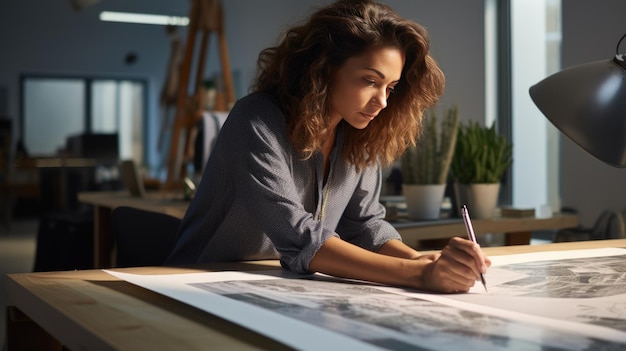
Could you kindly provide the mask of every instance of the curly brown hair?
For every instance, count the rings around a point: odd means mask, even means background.
[[[277,46],[268,48],[261,52],[258,59],[258,75],[252,87],[253,91],[268,92],[274,96],[286,114],[289,137],[295,149],[303,153],[303,158],[308,158],[321,146],[328,127],[329,97],[332,81],[332,73],[344,63],[348,58],[362,54],[373,47],[392,46],[401,50],[407,56],[400,80],[388,101],[388,105],[368,127],[361,130],[348,126],[345,133],[346,141],[343,150],[343,157],[359,169],[380,162],[384,165],[389,165],[403,153],[408,146],[414,144],[421,130],[421,121],[424,110],[434,105],[443,91],[445,83],[444,75],[433,58],[429,54],[430,41],[427,31],[419,24],[401,17],[388,6],[369,0],[340,0],[313,13],[305,23],[289,29]]]

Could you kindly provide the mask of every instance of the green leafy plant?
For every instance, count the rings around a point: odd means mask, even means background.
[[[471,121],[466,125],[461,125],[458,133],[456,145],[450,170],[450,174],[453,180],[461,184],[490,183],[498,183],[506,171],[512,163],[512,144],[507,141],[505,137],[497,134],[495,128],[495,123],[489,128],[481,126],[476,121]]]
[[[446,183],[447,178],[455,147],[459,125],[458,108],[452,107],[447,110],[446,116],[441,122],[434,110],[427,111],[424,117],[422,132],[416,146],[412,146],[408,148],[402,157],[402,175],[404,184],[442,184]]]

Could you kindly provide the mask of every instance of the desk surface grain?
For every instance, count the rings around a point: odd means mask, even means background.
[[[7,276],[6,285],[10,304],[14,305],[70,349],[109,350],[139,349],[232,350],[289,349],[284,345],[215,316],[169,298],[118,279],[100,270],[11,274]],[[626,239],[614,240],[592,241],[536,245],[527,245],[483,248],[490,256],[531,252],[600,248],[607,247],[626,247]],[[156,267],[124,268],[119,271],[147,274],[170,274],[209,271],[230,270],[281,269],[277,261],[257,261],[251,262],[212,264],[188,268]]]
[[[9,275],[6,283],[10,302],[71,350],[284,350],[289,349],[282,344],[217,317],[177,301],[118,279],[100,270],[53,272]],[[157,267],[124,269],[134,273],[156,273],[161,274],[206,271],[202,269],[180,269]],[[270,267],[280,269],[276,262],[268,262],[262,269]],[[239,269],[255,269],[252,264]]]

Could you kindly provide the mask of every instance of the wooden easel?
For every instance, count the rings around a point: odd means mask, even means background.
[[[225,98],[225,105],[222,109],[229,109],[235,101],[235,97],[232,77],[229,60],[227,44],[224,32],[223,13],[220,0],[192,0],[187,41],[183,60],[180,70],[180,76],[176,104],[176,108],[169,149],[167,164],[167,178],[164,188],[169,189],[182,188],[183,180],[186,175],[186,165],[193,159],[193,140],[195,136],[196,124],[201,119],[204,108],[204,92],[202,85],[206,56],[210,34],[214,32],[217,36]],[[193,93],[189,95],[189,84],[192,62],[194,58],[194,49],[196,45],[196,34],[198,30],[202,32],[199,54],[197,61],[194,89]],[[183,132],[184,134],[182,148],[180,139]]]

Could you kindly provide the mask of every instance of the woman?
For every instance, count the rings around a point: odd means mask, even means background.
[[[419,131],[423,110],[435,104],[444,87],[443,74],[428,53],[429,41],[424,27],[400,17],[387,6],[366,0],[347,0],[334,3],[315,12],[306,23],[289,30],[278,45],[261,52],[258,62],[259,72],[251,94],[236,103],[222,129],[208,161],[198,190],[181,224],[179,240],[168,262],[173,264],[278,258],[284,268],[303,274],[315,272],[425,290],[444,292],[467,291],[490,264],[478,246],[465,239],[453,238],[439,255],[423,255],[401,242],[398,232],[384,220],[384,208],[379,202],[381,179],[380,166],[392,163],[414,140]]]

